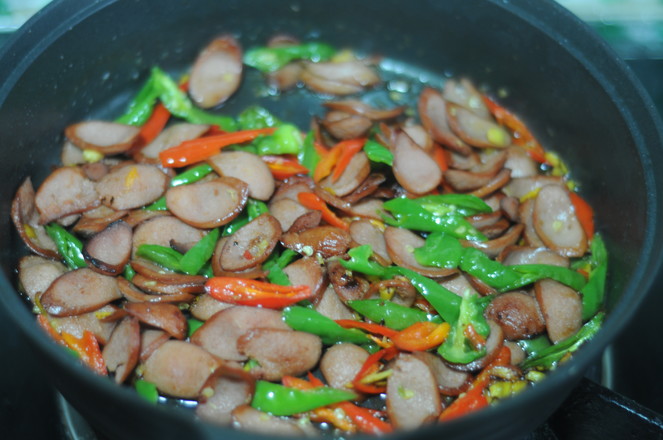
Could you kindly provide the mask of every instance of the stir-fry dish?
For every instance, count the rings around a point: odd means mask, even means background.
[[[226,35],[214,39],[180,78],[155,67],[125,112],[114,120],[85,120],[65,127],[61,164],[35,189],[29,176],[18,189],[12,205],[12,220],[31,254],[20,258],[17,281],[45,331],[101,376],[136,389],[146,400],[193,406],[198,417],[209,422],[273,435],[383,433],[449,421],[494,404],[538,383],[600,329],[608,257],[601,236],[595,232],[592,208],[582,198],[562,159],[543,148],[521,119],[465,78],[450,78],[440,87],[423,85],[414,107],[395,101],[381,109],[364,101],[365,92],[382,87],[380,59],[282,35],[246,52],[234,37]],[[250,106],[235,114],[224,113],[223,104],[241,87],[243,76],[257,69],[282,101],[299,91],[317,96],[321,106],[308,127],[297,126],[259,105]]]

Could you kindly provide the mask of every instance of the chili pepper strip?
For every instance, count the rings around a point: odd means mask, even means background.
[[[68,333],[64,332],[62,333],[62,337],[69,347],[78,353],[82,361],[94,371],[98,374],[103,375],[107,375],[107,371],[104,359],[100,350],[98,342],[94,334],[88,330],[85,330],[82,337],[78,338]]]
[[[370,333],[378,334],[390,338],[392,338],[400,332],[378,324],[370,323],[348,319],[337,319],[336,322],[344,328],[358,328],[366,331]]]
[[[345,230],[349,229],[348,224],[339,218],[326,204],[320,197],[313,193],[309,192],[300,192],[298,195],[298,200],[303,206],[307,208],[321,211],[323,219],[332,226],[338,227]]]
[[[574,208],[577,217],[589,241],[593,237],[595,229],[594,224],[594,213],[592,208],[584,199],[574,192],[570,192],[570,198]]]
[[[359,392],[371,394],[379,394],[385,391],[385,387],[381,387],[373,385],[368,385],[361,382],[363,378],[367,376],[378,364],[381,359],[389,360],[395,356],[398,352],[395,347],[389,347],[391,348],[382,349],[370,355],[366,360],[356,375],[352,382],[354,389]]]
[[[243,305],[254,306],[259,306],[276,309],[282,308],[313,296],[313,293],[309,287],[304,285],[294,286],[285,286],[252,280],[246,279],[226,277],[213,277],[206,282],[205,289],[211,296],[220,301]]]
[[[161,103],[158,103],[155,107],[150,117],[144,125],[140,128],[139,137],[142,146],[146,146],[151,142],[162,132],[168,121],[171,115],[167,108]]]
[[[436,347],[443,343],[449,332],[451,326],[447,322],[439,324],[427,321],[422,321],[414,324],[399,332],[392,337],[392,341],[398,349],[408,351],[425,351]]]
[[[331,174],[332,170],[336,164],[341,155],[343,146],[342,143],[338,143],[321,157],[314,171],[313,178],[316,183],[319,182],[330,174]]]
[[[336,165],[332,174],[332,182],[336,182],[346,169],[352,159],[358,152],[362,150],[367,139],[365,138],[358,138],[356,139],[350,139],[339,142],[339,145],[341,149],[340,155],[336,163]]]
[[[260,129],[248,130],[228,133],[212,136],[208,136],[182,142],[177,146],[170,148],[159,153],[159,156],[163,167],[181,167],[202,161],[218,153],[221,148],[231,145],[247,142],[253,140],[259,136],[272,134],[276,129],[273,127]]]
[[[309,170],[305,167],[295,158],[289,156],[269,155],[265,155],[260,157],[268,166],[274,178],[278,180],[284,180],[298,174],[308,174]]]

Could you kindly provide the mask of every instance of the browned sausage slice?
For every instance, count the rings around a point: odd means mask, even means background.
[[[335,291],[333,286],[329,285],[325,290],[317,304],[314,305],[317,312],[333,320],[342,319],[355,319],[353,311],[342,302]]]
[[[487,119],[492,119],[491,114],[484,103],[482,95],[471,82],[466,78],[461,78],[460,80],[450,79],[445,82],[443,90],[443,96],[448,101],[463,107],[471,111],[478,116]]]
[[[84,150],[88,149],[97,151],[105,155],[111,155],[126,152],[132,147],[140,132],[140,128],[135,126],[107,121],[92,120],[76,123],[65,128],[65,136],[80,149]]]
[[[86,330],[93,333],[101,345],[106,344],[110,337],[116,325],[116,322],[105,322],[98,318],[101,316],[109,316],[117,312],[117,308],[111,305],[106,305],[94,311],[78,315],[59,318],[49,317],[52,324],[56,328],[62,333],[68,333],[78,338],[82,338]]]
[[[219,175],[231,177],[238,179],[248,184],[249,196],[256,199],[267,201],[272,195],[275,188],[275,181],[269,168],[263,160],[258,156],[249,152],[237,151],[232,151],[221,153],[210,157],[207,161]]]
[[[253,395],[254,381],[250,375],[241,369],[232,369],[222,365],[216,371],[207,381],[203,387],[200,395],[196,409],[197,416],[206,421],[220,425],[229,425],[232,421],[232,411],[239,406],[249,404]]]
[[[342,62],[329,62],[307,63],[301,77],[307,87],[317,92],[339,95],[346,95],[360,92],[365,88],[370,87],[380,82],[380,79],[375,72],[361,61],[357,60]]]
[[[49,175],[36,192],[35,199],[35,205],[40,214],[39,224],[44,224],[69,215],[79,213],[93,208],[101,202],[93,182],[84,175],[80,168],[65,167],[57,169]]]
[[[351,239],[349,232],[339,228],[330,226],[321,226],[309,229],[299,233],[289,232],[282,235],[281,239],[281,243],[286,247],[303,254],[308,255],[315,253],[320,254],[323,258],[327,258],[345,253],[349,247]]]
[[[335,101],[331,101],[323,103],[324,106],[331,109],[351,114],[364,116],[369,119],[374,121],[392,119],[404,113],[405,107],[401,106],[385,110],[375,108],[359,100],[347,99],[349,100]]]
[[[123,221],[120,220],[111,224],[105,229],[91,238],[85,245],[83,251],[86,261],[90,264],[90,268],[106,275],[117,275],[122,273],[130,257],[132,248],[133,229]]]
[[[214,228],[225,224],[233,220],[242,210],[246,203],[248,195],[248,186],[240,180],[228,177],[222,177],[210,181],[172,187],[166,192],[166,201],[168,209],[181,220],[193,226],[203,228]]]
[[[114,209],[121,210],[138,208],[153,202],[163,195],[167,185],[168,178],[160,169],[153,165],[145,164],[131,164],[114,169],[97,183],[97,188],[104,204]]]
[[[425,240],[416,234],[407,229],[391,227],[387,227],[384,233],[384,237],[388,254],[395,264],[410,269],[427,276],[432,277],[442,277],[447,276],[456,271],[455,269],[440,268],[424,266],[417,262],[414,256],[413,250],[417,248],[421,247],[425,244]]]
[[[547,185],[540,190],[535,200],[533,214],[534,226],[538,235],[547,247],[567,257],[581,257],[587,249],[587,237],[576,215],[572,202],[566,189],[557,185]]]
[[[27,294],[31,301],[39,294],[48,289],[52,282],[67,271],[67,267],[58,261],[51,260],[37,255],[28,255],[23,257],[19,260],[18,271],[19,280],[23,292]]]
[[[420,95],[418,106],[418,111],[423,125],[431,135],[434,140],[443,144],[464,156],[468,156],[472,153],[472,149],[456,135],[452,132],[448,122],[446,102],[441,93],[434,89],[430,88],[425,88]]]
[[[156,162],[159,160],[159,153],[167,149],[178,145],[185,141],[197,138],[203,135],[209,129],[208,125],[181,123],[177,123],[167,127],[151,142],[140,150],[137,156],[137,160],[141,161]]]
[[[497,295],[488,306],[485,311],[485,316],[499,324],[508,340],[518,340],[528,338],[543,332],[546,328],[545,323],[537,302],[535,298],[523,292],[513,291]]]
[[[140,321],[163,330],[176,339],[185,339],[188,325],[185,317],[181,311],[176,305],[164,303],[143,303],[129,303],[125,304],[124,309],[131,315],[135,317]]]
[[[389,255],[387,249],[383,231],[379,228],[371,220],[363,219],[354,221],[350,225],[350,233],[353,240],[360,245],[370,245],[374,253],[383,260],[383,264],[389,266],[392,262],[391,258]]]
[[[463,392],[470,386],[472,376],[468,373],[455,370],[448,367],[440,357],[430,352],[414,352],[413,355],[427,364],[435,378],[440,393],[451,396],[456,396]]]
[[[219,361],[203,349],[195,345],[182,341],[170,340],[159,346],[145,362],[144,379],[156,385],[157,389],[163,393],[175,397],[196,399],[201,389],[208,378],[219,365]]]
[[[257,266],[268,258],[278,242],[282,232],[280,224],[277,219],[268,213],[264,213],[253,220],[238,230],[229,237],[221,251],[220,260],[221,268],[226,271],[242,271]]]
[[[141,332],[141,349],[139,358],[141,362],[145,362],[157,348],[170,339],[170,335],[164,331],[156,329],[146,329]]]
[[[54,316],[66,316],[77,315],[96,310],[121,297],[115,278],[97,273],[88,268],[82,268],[65,273],[56,279],[42,295],[40,299],[43,308],[50,314]]]
[[[282,231],[287,231],[299,217],[311,211],[306,208],[296,201],[289,198],[282,198],[271,203],[269,208],[270,212],[280,223]]]
[[[554,343],[558,342],[576,333],[580,328],[582,324],[582,302],[579,294],[571,288],[553,280],[546,279],[540,281],[535,284],[536,297],[538,301],[545,319],[545,323],[550,340]]]
[[[140,223],[134,231],[132,256],[135,256],[136,251],[141,244],[155,244],[168,247],[173,243],[177,243],[181,246],[189,248],[202,239],[205,234],[204,231],[191,226],[172,216],[159,216]]]
[[[202,108],[210,108],[225,102],[238,88],[241,80],[243,64],[242,59],[242,50],[237,40],[228,34],[216,38],[199,54],[192,69],[189,81],[189,93],[194,102]]]
[[[272,436],[282,436],[283,438],[304,436],[307,432],[300,423],[293,419],[280,418],[257,410],[248,405],[242,405],[232,411],[232,415],[233,425],[245,431]]]
[[[511,136],[505,129],[491,119],[486,119],[477,115],[471,111],[447,101],[447,113],[449,125],[455,134],[465,142],[470,145],[481,148],[505,148],[511,145]]]
[[[345,139],[354,139],[365,135],[367,131],[371,128],[373,124],[371,120],[363,116],[359,115],[351,114],[340,111],[330,111],[325,116],[321,123],[325,128],[334,138],[342,140]]]
[[[361,347],[357,345],[349,343],[340,343],[332,346],[326,350],[320,361],[320,369],[328,384],[332,387],[342,389],[351,389],[351,385],[353,380],[362,367],[369,355],[367,351]]]
[[[345,303],[352,300],[362,300],[367,298],[369,294],[370,283],[366,279],[346,270],[337,260],[329,260],[327,263],[327,272],[330,282],[339,298],[339,299]]]
[[[21,238],[28,248],[37,254],[49,258],[60,258],[54,242],[46,233],[44,227],[39,224],[39,215],[36,209],[35,202],[35,192],[30,178],[28,176],[18,189],[12,202],[11,213],[13,222]]]
[[[411,354],[400,354],[391,367],[392,373],[387,380],[387,410],[390,420],[394,426],[398,428],[413,429],[435,420],[440,413],[441,409],[440,397],[435,379],[430,369],[426,363]]]
[[[406,190],[415,194],[423,194],[429,192],[438,186],[442,180],[442,172],[436,162],[404,132],[401,132],[397,135],[394,147],[393,173],[396,179]]]
[[[111,336],[109,341],[103,349],[102,354],[108,370],[115,373],[115,383],[123,383],[133,370],[137,363],[139,358],[141,338],[140,335],[140,326],[138,320],[132,317],[125,317],[116,327]]]
[[[367,178],[370,173],[370,162],[364,152],[361,151],[353,156],[346,168],[338,179],[334,181],[331,176],[325,178],[319,183],[320,187],[338,197],[342,197],[350,193],[360,186],[363,181]]]
[[[208,294],[202,294],[195,298],[190,308],[190,312],[193,317],[202,321],[206,321],[219,311],[235,306],[232,304],[219,301]]]
[[[315,303],[316,298],[320,298],[326,287],[327,281],[323,267],[312,257],[304,257],[286,266],[282,271],[286,274],[292,285],[305,285],[309,287],[314,294],[313,300]]]

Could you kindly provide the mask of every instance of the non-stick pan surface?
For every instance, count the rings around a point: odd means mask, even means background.
[[[25,302],[15,292],[15,265],[25,250],[9,220],[9,207],[16,187],[28,174],[39,183],[58,160],[63,126],[90,117],[112,117],[121,111],[155,64],[171,72],[182,72],[211,38],[225,32],[238,36],[246,48],[261,43],[276,32],[290,33],[304,40],[313,38],[366,53],[383,55],[393,77],[432,82],[434,86],[447,75],[466,76],[490,90],[505,92],[505,104],[523,117],[545,146],[560,153],[571,167],[584,195],[596,209],[597,225],[609,247],[611,268],[607,296],[608,318],[601,333],[573,359],[531,391],[459,421],[394,435],[405,437],[488,438],[524,433],[538,425],[557,407],[588,366],[624,326],[648,290],[661,263],[661,199],[663,180],[653,171],[663,160],[659,122],[649,99],[630,71],[585,25],[551,1],[376,1],[328,0],[308,1],[172,0],[150,1],[126,0],[69,0],[52,3],[18,32],[0,55],[0,131],[2,135],[0,239],[2,271],[0,303],[9,311],[34,347],[37,360],[69,401],[110,438],[253,438],[251,434],[218,428],[194,421],[191,413],[179,408],[152,407],[136,397],[134,393],[93,375],[44,337]],[[266,94],[253,71],[241,91],[222,110],[232,115],[256,100],[284,118],[303,125],[317,109],[317,98],[297,90],[287,100]]]

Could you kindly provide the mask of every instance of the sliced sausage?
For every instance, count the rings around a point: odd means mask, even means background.
[[[83,236],[92,236],[102,231],[112,223],[117,221],[127,216],[129,211],[123,210],[115,210],[104,205],[101,205],[96,208],[90,210],[83,213],[77,223],[73,226],[72,231]]]
[[[513,245],[519,240],[525,228],[524,224],[515,224],[508,229],[503,235],[497,238],[483,242],[470,240],[461,240],[461,243],[465,246],[470,246],[480,250],[490,257],[493,258],[500,254],[506,247]]]
[[[327,273],[329,277],[330,283],[341,301],[345,303],[352,300],[362,300],[367,298],[369,294],[370,283],[364,278],[356,275],[348,271],[340,264],[338,260],[331,260],[327,262]]]
[[[268,309],[244,306],[235,306],[220,311],[207,320],[191,337],[191,342],[204,348],[211,353],[225,360],[236,361],[247,361],[247,356],[239,352],[237,346],[237,340],[243,335],[251,330],[258,328],[268,328],[286,330],[291,330],[283,321],[279,311]]]
[[[208,294],[203,294],[196,297],[196,298],[191,305],[190,312],[194,318],[202,321],[206,321],[219,311],[235,306],[232,304],[217,300]]]
[[[106,155],[112,155],[122,153],[127,151],[132,147],[140,132],[140,127],[108,121],[92,120],[77,123],[67,126],[65,130],[65,136],[75,145],[82,150],[94,150]]]
[[[325,178],[319,183],[320,187],[338,197],[342,197],[350,193],[360,186],[363,181],[367,178],[370,173],[370,162],[364,152],[361,151],[354,155],[343,172],[336,181],[330,176]]]
[[[196,415],[203,420],[219,425],[229,425],[232,421],[232,411],[239,406],[249,404],[252,398],[255,385],[254,380],[248,373],[240,369],[235,369],[222,365],[217,369],[213,375],[209,377],[202,389],[196,409]]]
[[[315,310],[319,313],[333,320],[344,319],[355,319],[354,312],[340,300],[333,287],[330,284],[325,290],[317,304],[315,304]]]
[[[381,299],[383,295],[383,292],[390,296],[390,302],[407,307],[411,307],[415,302],[417,295],[417,291],[408,278],[397,276],[394,278],[371,283],[368,296],[372,298]]]
[[[491,119],[487,119],[479,116],[463,107],[462,107],[447,101],[447,113],[449,126],[456,135],[466,143],[475,147],[482,148],[505,148],[511,145],[511,136],[505,129]]]
[[[379,199],[375,198],[366,198],[355,204],[349,209],[346,212],[351,215],[360,217],[378,220],[382,220],[382,214],[386,213],[383,207],[383,201]]]
[[[70,334],[78,338],[82,338],[85,331],[89,331],[93,333],[101,345],[105,345],[110,338],[113,331],[116,325],[115,321],[106,322],[101,320],[99,316],[110,316],[116,313],[117,308],[111,305],[106,305],[94,311],[77,315],[58,318],[51,318],[50,320],[53,326],[61,332]]]
[[[146,293],[142,290],[138,289],[134,284],[121,277],[118,277],[118,287],[123,297],[130,302],[150,302],[155,303],[159,302],[168,303],[188,303],[193,301],[195,297],[191,293],[183,292],[179,292],[171,294],[162,294]]]
[[[468,389],[471,383],[472,376],[469,373],[458,371],[448,367],[440,357],[430,352],[421,351],[412,353],[413,356],[426,363],[434,377],[440,393],[449,396],[456,396]]]
[[[155,384],[158,390],[165,394],[175,397],[196,399],[201,389],[208,378],[221,363],[205,350],[195,345],[182,341],[170,340],[158,347],[146,361],[143,376],[145,380]]]
[[[167,186],[168,178],[160,169],[153,165],[145,164],[130,164],[113,170],[98,182],[97,188],[104,204],[116,210],[134,209],[144,206],[153,202],[163,195]]]
[[[542,188],[535,199],[533,213],[534,228],[539,236],[546,246],[566,257],[581,257],[587,251],[587,239],[584,230],[577,217],[572,203],[567,191],[563,187],[556,185],[549,185]]]
[[[339,95],[346,95],[360,92],[365,88],[370,87],[380,82],[380,79],[376,73],[362,61],[356,60],[341,62],[329,62],[307,63],[301,77],[307,87],[317,92]]]
[[[140,361],[144,363],[158,347],[170,339],[170,335],[164,331],[156,329],[148,329],[141,331],[141,348],[139,357]]]
[[[53,316],[66,316],[77,315],[96,310],[121,297],[115,278],[96,273],[87,267],[67,272],[57,278],[41,296],[40,301],[44,309]]]
[[[136,155],[136,160],[159,163],[159,153],[165,150],[178,145],[185,141],[195,139],[201,136],[209,130],[209,125],[182,123],[176,123],[165,128],[156,138],[143,148]]]
[[[166,269],[159,265],[144,259],[138,258],[131,261],[132,268],[139,274],[157,281],[169,284],[182,285],[186,285],[195,284],[204,285],[207,280],[206,276],[198,275],[191,275],[179,273]]]
[[[117,325],[108,342],[103,348],[102,355],[108,370],[115,373],[115,383],[123,383],[131,373],[136,365],[139,357],[141,340],[140,335],[140,326],[138,320],[132,317],[126,317]]]
[[[434,267],[424,266],[417,262],[413,254],[414,249],[424,246],[425,240],[416,234],[407,229],[391,227],[385,229],[384,235],[387,251],[392,261],[399,266],[407,268],[430,277],[445,277],[456,271],[455,269],[438,268]]]
[[[533,214],[534,210],[534,199],[528,199],[519,205],[519,216],[523,225],[524,225],[523,236],[526,244],[532,247],[545,247],[544,243],[538,235],[534,226]]]
[[[232,411],[232,418],[234,426],[245,431],[272,436],[297,437],[306,435],[307,433],[299,422],[293,419],[280,418],[257,410],[248,405],[243,405],[236,408]]]
[[[12,202],[11,213],[12,220],[22,240],[30,250],[41,256],[49,258],[60,258],[55,244],[45,231],[44,227],[39,224],[39,215],[36,209],[35,202],[35,192],[30,177],[27,177],[18,189]]]
[[[370,245],[374,253],[380,258],[381,258],[384,265],[391,265],[392,261],[388,253],[383,231],[379,228],[371,221],[366,219],[353,221],[350,225],[350,229],[349,230],[353,241],[360,245]]]
[[[456,370],[461,371],[473,372],[481,370],[492,361],[501,349],[504,343],[504,335],[501,326],[492,320],[487,320],[490,329],[490,333],[486,341],[486,355],[467,364],[455,364],[447,362],[448,366]]]
[[[547,185],[558,185],[563,186],[564,182],[562,177],[542,175],[535,175],[537,176],[512,178],[510,182],[505,186],[504,191],[507,195],[521,199],[525,196],[533,193],[537,190]]]
[[[286,274],[292,285],[305,285],[309,287],[313,293],[312,300],[315,302],[320,299],[327,285],[327,280],[325,272],[322,266],[312,257],[304,257],[286,266],[282,271]]]
[[[18,271],[19,282],[23,292],[34,302],[35,297],[48,289],[52,282],[67,271],[67,267],[62,263],[36,255],[29,255],[23,257],[19,260]]]
[[[220,259],[221,269],[228,271],[242,271],[257,266],[268,258],[278,242],[282,232],[280,224],[277,219],[268,213],[264,213],[253,220],[232,234],[225,243],[221,251]]]
[[[185,339],[188,325],[185,316],[176,305],[164,303],[146,303],[129,303],[125,304],[124,308],[130,315],[135,317],[142,322],[165,331],[175,339]]]
[[[537,164],[529,155],[525,150],[526,149],[516,146],[511,146],[506,149],[507,157],[504,167],[511,169],[511,174],[512,178],[519,178],[536,176],[539,173]]]
[[[204,231],[191,226],[172,216],[161,216],[147,220],[139,224],[134,231],[132,257],[135,257],[136,251],[141,244],[155,244],[169,247],[171,243],[175,242],[188,248],[192,246],[202,239],[205,234]]]
[[[535,286],[536,298],[543,314],[548,335],[552,342],[556,343],[576,333],[582,325],[582,301],[579,294],[571,288],[553,280],[546,279],[537,282]]]
[[[349,343],[342,343],[331,346],[327,349],[321,359],[320,364],[320,369],[327,383],[333,388],[346,389],[351,389],[351,385],[353,380],[364,364],[369,355],[368,351],[357,345]]]
[[[288,231],[295,221],[303,215],[311,211],[296,201],[289,198],[283,198],[271,203],[270,202],[269,211],[279,222],[283,231]]]
[[[501,256],[502,264],[506,265],[533,264],[544,264],[563,267],[569,267],[569,259],[554,252],[544,247],[511,246],[511,247],[505,249]]]
[[[216,38],[199,54],[192,68],[189,83],[189,94],[194,102],[202,108],[208,108],[216,106],[226,101],[238,89],[241,79],[243,66],[241,46],[235,38],[229,35],[225,35]]]
[[[120,220],[111,224],[105,229],[91,238],[85,245],[83,249],[83,254],[92,269],[106,275],[117,275],[122,273],[131,255],[132,248],[133,230],[131,226]]]
[[[298,376],[312,369],[316,366],[321,355],[322,343],[318,336],[305,332],[267,328],[257,328],[248,331],[237,339],[237,350],[248,358],[257,360],[258,365],[250,369],[249,373],[256,378],[265,380],[276,381],[287,375]]]
[[[244,182],[248,185],[249,196],[255,199],[266,201],[271,197],[275,189],[275,180],[267,164],[258,156],[249,152],[237,151],[223,152],[214,156],[210,157],[207,161],[219,175],[231,177],[238,179]]]
[[[529,338],[545,331],[546,327],[545,322],[535,298],[523,292],[517,291],[513,291],[497,295],[493,299],[484,312],[487,319],[490,319],[498,323],[502,329],[505,337],[509,340],[517,340]]]
[[[461,78],[460,80],[450,79],[445,82],[443,90],[443,96],[448,101],[463,107],[480,117],[486,119],[492,119],[491,114],[484,102],[481,94],[467,78]]]
[[[423,194],[429,192],[438,186],[442,180],[442,172],[436,162],[405,133],[401,132],[397,135],[394,147],[393,173],[399,184],[408,191],[415,194]]]
[[[308,254],[308,251],[320,254],[323,258],[327,258],[345,253],[349,247],[351,239],[348,232],[340,228],[329,226],[320,226],[297,233],[291,232],[282,235],[281,242],[284,246],[300,253]]]
[[[198,294],[203,293],[204,291],[204,284],[200,282],[199,277],[191,277],[190,281],[180,284],[176,284],[153,279],[144,276],[140,274],[135,274],[132,279],[132,283],[141,290],[152,293],[162,295]]]
[[[454,134],[450,127],[448,122],[446,102],[441,93],[434,89],[430,88],[426,88],[421,92],[418,104],[418,111],[423,125],[431,135],[434,140],[445,145],[455,152],[459,153],[463,156],[469,156],[472,152],[472,148]]]
[[[93,182],[84,175],[80,168],[68,167],[62,167],[52,172],[40,186],[35,195],[35,205],[40,215],[39,223],[44,224],[69,215],[79,213],[93,208],[101,202]]]
[[[385,175],[378,173],[371,173],[353,192],[345,196],[341,201],[351,206],[345,207],[341,207],[338,209],[347,209],[359,201],[373,194],[378,190],[380,185],[386,181]]]
[[[308,229],[314,228],[319,226],[322,220],[322,212],[317,210],[312,210],[305,213],[300,216],[294,221],[290,227],[287,232],[294,233],[299,233],[304,231]]]
[[[321,122],[322,126],[336,139],[352,139],[364,136],[368,130],[372,127],[373,123],[371,120],[363,116],[351,114],[340,111],[329,111]]]
[[[323,103],[324,106],[330,109],[339,111],[351,114],[364,116],[369,119],[375,121],[392,119],[403,114],[406,108],[402,106],[384,110],[375,108],[359,100],[347,99],[349,100],[335,101],[331,101]]]
[[[387,394],[386,405],[390,420],[395,428],[413,429],[435,420],[441,412],[441,403],[436,381],[428,365],[418,358],[410,354],[400,354],[391,366],[392,373],[387,380]]]
[[[240,180],[229,177],[222,177],[206,182],[201,182],[169,188],[166,194],[166,201],[168,209],[181,220],[193,226],[203,228],[214,228],[230,222],[242,211],[247,201],[248,193],[248,185]]]

